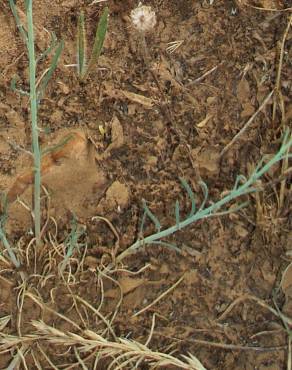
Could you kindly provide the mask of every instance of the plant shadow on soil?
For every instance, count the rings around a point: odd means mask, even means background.
[[[82,139],[51,165],[43,180],[46,191],[43,198],[44,243],[35,260],[34,247],[30,245],[32,224],[30,211],[32,190],[29,180],[17,195],[20,199],[8,207],[7,237],[19,250],[24,267],[29,277],[25,295],[19,289],[18,273],[0,261],[0,317],[11,315],[11,319],[2,331],[5,335],[28,335],[36,332],[30,320],[41,320],[66,333],[79,331],[55,313],[63,315],[83,329],[89,329],[114,339],[94,311],[76,298],[80,297],[110,320],[118,309],[112,325],[115,335],[146,343],[155,313],[155,326],[150,343],[151,348],[162,351],[174,350],[174,356],[190,353],[198,357],[207,369],[270,369],[284,369],[287,358],[286,335],[280,320],[257,303],[246,300],[235,306],[223,321],[217,319],[235,299],[248,292],[272,305],[272,292],[289,260],[286,253],[292,248],[288,184],[280,208],[277,200],[278,186],[250,198],[250,206],[238,213],[203,221],[177,233],[170,240],[182,249],[181,255],[163,246],[150,246],[125,260],[108,278],[98,271],[110,262],[118,240],[107,222],[93,216],[103,216],[113,225],[119,237],[118,254],[138,237],[142,197],[165,227],[174,224],[174,206],[177,198],[183,206],[182,212],[188,212],[189,205],[177,176],[185,177],[200,200],[202,196],[198,183],[201,178],[207,183],[211,199],[215,201],[225,191],[231,189],[237,174],[247,175],[265,153],[276,153],[279,136],[280,114],[273,123],[271,101],[257,117],[252,126],[219,161],[219,154],[254,112],[269,92],[274,88],[279,45],[287,25],[288,13],[261,11],[230,1],[215,1],[212,6],[203,1],[149,1],[157,13],[156,31],[146,37],[151,57],[151,65],[157,76],[163,96],[141,58],[136,32],[130,26],[129,15],[137,1],[107,1],[110,11],[109,31],[99,63],[86,82],[80,84],[75,70],[65,66],[75,62],[77,17],[81,9],[85,10],[89,45],[93,41],[95,29],[103,4],[90,6],[88,1],[63,1],[56,4],[45,0],[35,2],[34,15],[37,29],[36,50],[43,51],[47,41],[46,28],[65,40],[65,49],[54,77],[40,106],[41,144],[45,147],[55,144],[67,133],[77,133]],[[30,136],[28,102],[26,97],[16,95],[10,88],[10,81],[15,74],[25,89],[28,79],[27,56],[8,6],[0,4],[0,63],[3,68],[0,75],[0,191],[7,192],[22,174],[30,175]],[[34,357],[42,368],[51,368],[41,349],[59,369],[65,364],[81,368],[73,347],[59,346],[40,340],[38,346],[33,340],[25,356],[29,370],[36,368]],[[59,271],[67,237],[71,229],[73,216],[85,231],[63,275]],[[281,86],[287,122],[292,119],[291,91],[292,87],[291,65],[285,53],[282,67]],[[179,286],[139,316],[132,316],[158,297],[183,276]],[[285,294],[278,294],[278,303],[285,315],[292,314],[288,287]],[[213,347],[212,342],[231,345],[259,347],[259,351]],[[184,139],[178,138],[175,129],[162,113],[167,99],[172,122],[178,127]],[[6,368],[12,359],[11,352],[0,355],[0,368]],[[172,54],[166,51],[168,42],[185,40]],[[282,170],[276,166],[263,181],[275,180]],[[94,356],[80,353],[89,369],[93,368]],[[261,0],[255,6],[281,6],[282,2]],[[148,222],[144,230],[145,236],[154,230]],[[23,297],[21,313],[17,306],[17,297]],[[107,361],[99,363],[97,369],[107,368]],[[263,349],[284,346],[277,351]],[[203,79],[195,81],[213,68]],[[291,44],[291,31],[286,41]]]

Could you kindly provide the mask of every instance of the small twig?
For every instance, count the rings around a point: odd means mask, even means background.
[[[281,318],[278,312],[273,308],[267,304],[262,300],[252,295],[248,294],[243,294],[243,295],[234,300],[221,315],[217,318],[216,322],[224,320],[233,309],[235,306],[242,302],[246,300],[251,300],[256,302],[262,307],[266,309],[272,313],[277,317],[281,319],[282,319],[282,321],[289,325],[292,325],[292,319],[288,317],[283,314],[281,314]]]
[[[117,338],[113,329],[110,322],[96,309],[88,302],[82,298],[76,295],[75,294],[75,299],[90,309],[95,313],[98,318],[100,318],[107,328],[107,329],[111,334],[116,341],[117,339]]]
[[[150,332],[146,342],[145,341],[145,346],[148,346],[152,338],[155,326],[155,320],[157,315],[158,314],[154,313],[152,318],[152,322]]]
[[[181,342],[195,343],[197,344],[204,345],[212,347],[235,351],[246,351],[267,352],[271,352],[284,350],[288,347],[284,345],[283,346],[267,347],[260,347],[237,345],[221,343],[222,342],[214,342],[205,340],[195,339],[183,339],[162,334],[159,332],[154,331],[154,335],[158,336],[162,336],[162,337]]]
[[[89,5],[92,5],[97,4],[102,2],[106,2],[108,0],[95,0]]]
[[[220,154],[221,158],[229,149],[234,143],[249,127],[252,123],[256,117],[263,109],[269,101],[272,96],[274,92],[274,88],[266,97],[260,106],[257,110],[252,116],[246,123],[242,128],[234,137],[221,152]]]
[[[264,8],[255,6],[253,5],[251,5],[245,2],[243,2],[240,0],[239,1],[239,3],[245,6],[255,9],[263,11],[278,12],[290,12],[292,11],[292,7],[287,8],[283,9]]]
[[[291,331],[287,322],[282,312],[281,312],[279,307],[276,301],[275,294],[276,296],[276,292],[274,289],[273,296],[273,302],[279,317],[282,321],[284,327],[287,334],[288,340],[288,349],[287,366],[287,370],[291,370],[291,347],[292,331]]]
[[[108,275],[105,273],[109,271],[104,272],[97,267],[97,270],[100,275],[101,275],[100,280],[102,283],[103,284],[103,282],[102,277],[103,277],[109,280],[119,288],[120,294],[119,300],[115,307],[115,310],[110,321],[110,325],[112,325],[117,315],[123,300],[123,291],[121,286],[119,282]],[[99,311],[103,303],[101,299],[101,301],[98,310]],[[102,284],[102,298],[104,295],[103,286]]]
[[[277,184],[280,182],[284,182],[284,183],[291,178],[292,172],[292,166],[284,171],[283,172],[279,177],[280,178],[277,178],[264,184],[261,184],[259,187],[259,191],[266,189],[266,188]],[[279,202],[280,204],[280,201]]]
[[[187,84],[186,83],[186,87],[189,87],[194,85],[200,82],[204,79],[209,75],[215,71],[222,63],[220,63],[204,73],[204,74],[199,77],[193,81],[192,81]]]
[[[286,180],[286,176],[285,175],[290,172],[291,174],[291,167],[289,170],[288,165],[289,161],[288,160],[289,150],[287,150],[286,156],[283,158],[281,172],[282,172],[280,177],[282,181],[281,180],[279,199],[279,211],[280,213],[283,206],[285,197]]]
[[[121,268],[114,270],[109,270],[106,272],[113,273],[117,273],[121,272],[122,273],[124,272],[130,275],[137,275],[143,272],[147,269],[151,267],[151,264],[149,263],[147,264],[137,271],[132,271],[125,269]]]
[[[27,286],[26,281],[25,281],[21,284],[20,289],[20,290],[17,297],[17,322],[16,327],[17,325],[17,331],[20,338],[22,336],[21,329],[22,313],[24,301],[25,294]]]
[[[281,75],[283,64],[283,60],[285,44],[288,34],[292,21],[292,15],[291,15],[288,21],[288,23],[284,33],[281,45],[280,52],[277,74],[275,86],[275,94],[273,108],[272,118],[272,122],[275,122],[277,105],[277,99],[281,99],[281,89],[280,87]],[[284,118],[283,116],[283,120],[284,122]]]
[[[73,306],[74,306],[77,313],[83,325],[83,327],[87,329],[87,325],[79,309],[74,295],[70,286],[66,280],[65,280],[64,276],[62,276],[64,283],[69,292],[70,295],[73,301]]]
[[[276,333],[280,333],[284,331],[284,328],[280,327],[282,328],[271,330],[265,330],[254,334],[249,337],[250,340],[254,340],[258,338],[258,337],[265,336],[270,336],[270,337],[274,335]]]
[[[78,363],[81,367],[84,370],[88,370],[87,366],[85,364],[81,358],[76,347],[74,345],[74,353],[77,359]]]
[[[133,315],[131,316],[134,317],[135,317],[139,315],[147,310],[154,305],[169,293],[173,290],[183,281],[184,277],[184,274],[180,279],[167,290],[164,292],[152,302],[144,308],[137,312]]]
[[[287,366],[287,370],[291,370],[292,366],[292,360],[291,351],[292,353],[291,348],[291,338],[292,337],[288,336],[288,353]]]
[[[284,33],[281,45],[279,61],[276,80],[275,89],[275,94],[273,107],[272,120],[273,124],[276,118],[277,104],[277,99],[279,104],[282,115],[282,125],[285,129],[286,118],[285,120],[285,112],[283,99],[281,91],[281,85],[280,87],[282,69],[283,65],[283,58],[284,54],[285,44],[288,34],[292,21],[292,14],[288,21],[286,29]],[[284,201],[286,182],[287,181],[283,180],[280,185],[279,204],[279,212],[281,211]],[[287,170],[288,166],[288,150],[287,152],[287,156],[283,159],[281,171],[282,171],[282,175]]]
[[[94,216],[93,218],[92,216],[92,221],[97,220],[101,220],[105,222],[109,227],[113,233],[116,239],[114,250],[113,249],[112,254],[113,264],[115,261],[115,257],[117,254],[120,244],[120,238],[118,233],[113,225],[107,218],[100,216]]]
[[[50,365],[52,369],[57,370],[59,370],[52,362],[49,357],[48,357],[46,353],[42,348],[38,342],[37,341],[36,345],[38,349],[43,356],[49,364]]]
[[[26,292],[25,295],[26,296],[28,297],[38,305],[42,310],[46,310],[54,314],[58,317],[62,319],[71,325],[78,330],[81,331],[81,327],[76,323],[70,319],[53,309],[40,300],[36,296],[29,292]]]

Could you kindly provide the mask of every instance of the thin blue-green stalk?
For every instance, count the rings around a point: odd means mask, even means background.
[[[40,210],[40,204],[41,182],[41,157],[39,143],[39,135],[37,121],[37,99],[36,76],[36,63],[34,41],[33,16],[32,4],[32,0],[28,0],[26,4],[26,8],[28,31],[27,30],[28,38],[28,44],[27,42],[29,57],[29,71],[30,93],[31,120],[32,134],[32,143],[34,159],[34,223],[35,231],[36,243],[38,246],[40,242],[41,230],[40,221],[41,223]]]
[[[20,264],[13,251],[13,250],[10,245],[7,239],[5,234],[2,229],[2,227],[0,227],[0,239],[2,242],[4,246],[4,247],[7,251],[10,259],[16,268],[20,268]]]
[[[216,216],[222,214],[222,212],[218,213],[217,211],[227,204],[243,195],[246,195],[260,190],[253,185],[276,163],[283,159],[285,157],[286,153],[292,145],[292,139],[289,133],[287,132],[284,138],[283,143],[278,152],[264,165],[255,167],[256,168],[249,178],[241,186],[235,187],[233,189],[229,194],[220,200],[206,208],[200,208],[198,212],[182,221],[166,229],[151,235],[145,238],[138,240],[118,256],[116,258],[116,262],[119,262],[127,256],[133,254],[139,248],[152,243],[156,243],[164,238],[169,236],[195,222],[205,218]]]
[[[28,95],[30,99],[31,122],[32,140],[32,146],[34,161],[34,223],[36,243],[38,246],[41,241],[41,217],[40,206],[41,184],[41,155],[39,143],[38,112],[38,105],[50,78],[55,70],[63,48],[63,44],[62,40],[57,46],[55,35],[52,35],[52,44],[37,58],[35,53],[34,36],[33,13],[33,0],[25,0],[24,3],[26,12],[27,30],[26,30],[21,22],[14,0],[8,0],[18,28],[23,38],[28,51],[29,61],[29,81],[30,89],[29,93],[16,88],[16,80],[12,79],[12,88],[22,94]],[[37,90],[36,81],[36,68],[39,61],[50,53],[56,45],[56,51],[49,69],[41,81],[39,90]],[[5,246],[8,247],[8,242],[5,236],[3,229],[0,224],[1,231],[0,238]],[[8,250],[11,260],[15,265],[15,259]]]
[[[32,0],[26,0],[25,2],[27,22],[27,33],[24,29],[19,18],[16,6],[13,0],[9,0],[10,7],[15,18],[17,25],[21,32],[28,50],[29,60],[29,79],[30,89],[29,93],[30,99],[31,115],[32,145],[34,161],[34,223],[36,242],[39,246],[41,233],[40,218],[40,203],[41,181],[41,157],[39,145],[39,135],[37,121],[37,116],[38,102],[36,82],[36,62],[34,42],[33,13],[32,4]]]

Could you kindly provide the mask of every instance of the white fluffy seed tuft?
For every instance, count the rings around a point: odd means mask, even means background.
[[[154,28],[154,27],[156,23],[156,17],[155,13],[150,6],[145,6],[140,3],[139,3],[138,7],[131,11],[131,19],[133,24],[135,28],[141,32],[147,32]]]

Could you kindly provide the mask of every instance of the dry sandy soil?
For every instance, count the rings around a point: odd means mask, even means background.
[[[186,179],[201,202],[203,198],[199,183],[202,178],[209,188],[209,204],[231,189],[238,174],[248,175],[263,155],[277,153],[284,127],[292,123],[292,53],[292,33],[288,26],[291,8],[290,0],[216,0],[211,4],[206,0],[145,0],[158,14],[155,29],[146,36],[150,62],[145,63],[137,35],[128,17],[138,1],[130,0],[111,0],[94,5],[85,0],[34,1],[37,53],[44,51],[50,41],[46,30],[55,32],[58,38],[66,41],[62,57],[39,108],[40,139],[42,147],[51,147],[68,134],[74,136],[58,158],[48,157],[50,168],[43,167],[43,245],[36,250],[32,236],[31,200],[32,196],[31,143],[28,98],[11,91],[10,82],[16,74],[20,88],[28,90],[28,57],[7,2],[0,3],[0,191],[9,195],[8,218],[6,224],[7,239],[15,248],[27,280],[21,284],[20,273],[9,262],[6,252],[0,262],[0,369],[6,369],[13,360],[22,369],[107,369],[117,353],[107,357],[93,345],[85,350],[81,340],[72,340],[69,331],[89,340],[87,329],[98,334],[110,343],[118,343],[123,337],[146,345],[153,350],[179,358],[190,353],[197,357],[208,370],[273,370],[286,369],[288,356],[288,336],[282,321],[269,308],[278,308],[288,316],[292,314],[292,280],[290,270],[281,278],[291,259],[292,242],[291,225],[291,181],[288,176],[280,185],[277,180],[283,171],[282,163],[274,167],[262,180],[262,184],[273,182],[264,191],[244,198],[250,204],[239,212],[198,222],[167,238],[181,250],[177,252],[164,245],[149,245],[115,265],[115,258],[139,237],[143,198],[165,228],[175,224],[174,208],[176,200],[180,200],[182,215],[188,214],[190,203],[180,185],[179,177]],[[93,41],[97,22],[106,3],[110,10],[109,27],[102,55],[87,81],[80,81],[72,64],[76,63],[76,32],[78,13],[85,11],[89,49]],[[267,95],[275,88],[280,64],[281,71],[278,100],[275,92],[244,134],[222,155],[222,151],[257,110]],[[77,245],[67,265],[62,265],[69,243],[78,236]],[[148,219],[143,228],[144,237],[156,231]],[[49,65],[49,58],[38,65],[38,78]],[[136,367],[145,370],[150,367],[149,358]],[[124,364],[124,368],[133,369],[138,358]],[[176,50],[166,49],[178,40],[183,41]],[[36,329],[31,320],[44,323]],[[115,364],[115,368],[129,357],[123,357]],[[163,370],[182,367],[162,365]],[[17,1],[18,8],[23,9],[23,1]]]

